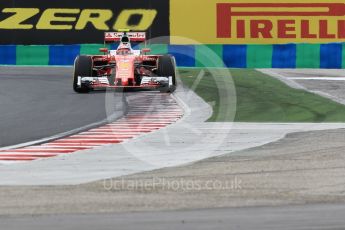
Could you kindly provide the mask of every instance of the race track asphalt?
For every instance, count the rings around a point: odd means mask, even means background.
[[[35,215],[30,212],[26,215],[0,215],[0,229],[36,229],[132,229],[257,229],[273,230],[278,229],[345,229],[345,207],[344,203],[334,204],[309,204],[304,200],[304,205],[265,207],[254,207],[210,209],[202,209],[153,212],[121,212],[118,203],[113,205],[119,213],[104,213],[104,205],[97,214],[86,213],[74,214],[65,214]],[[79,95],[74,93],[71,88],[71,68],[54,68],[0,67],[0,146],[6,146],[35,140],[84,126],[107,118],[106,108],[105,93],[95,93],[87,95]],[[330,149],[341,156],[344,148],[338,144],[343,143],[343,135],[336,135],[339,139],[334,140],[338,145],[326,148],[319,144],[334,141],[330,134],[320,134],[320,139],[329,138],[328,142],[317,139],[319,135],[313,134],[314,142],[304,143],[305,137],[298,138],[309,152],[297,146],[302,151],[309,155],[296,156],[295,150],[291,149],[291,143],[296,146],[296,142],[288,142],[286,153],[275,143],[277,150],[271,150],[280,154],[281,159],[274,155],[272,157],[275,167],[279,162],[286,165],[287,159],[297,161],[310,161],[313,168],[328,177],[327,181],[315,174],[316,184],[303,170],[314,173],[310,168],[282,169],[289,173],[297,173],[295,177],[288,176],[296,182],[289,185],[296,185],[299,177],[306,185],[315,184],[320,190],[314,191],[302,187],[298,194],[309,190],[315,198],[314,192],[322,192],[326,187],[332,190],[331,195],[339,193],[344,194],[344,183],[333,182],[339,187],[332,186],[333,179],[343,178],[342,174],[333,178],[325,170],[342,170],[343,166],[335,167],[328,162],[332,161],[343,162],[329,153]],[[263,170],[254,167],[251,171],[244,167],[242,175],[253,175],[253,182],[249,180],[254,186],[248,189],[255,188],[255,181],[274,181],[272,176]],[[32,207],[40,211],[45,206],[54,205],[53,200],[61,203],[55,207],[68,211],[66,203],[61,202],[61,198],[48,193],[47,202]],[[90,200],[92,194],[89,189],[83,189],[84,194],[78,193],[79,198],[87,200],[83,205],[84,209],[94,210],[95,203]],[[273,163],[269,163],[266,156],[260,155],[257,160],[272,173],[283,174],[283,172],[272,170]],[[227,173],[214,171],[215,169],[224,170],[224,163],[218,159],[218,167],[211,164],[207,167],[213,167],[207,173],[213,172],[218,178]],[[315,156],[315,151],[311,155],[312,147],[320,147],[319,167],[308,157]],[[286,185],[279,188],[278,192],[292,194],[293,188]],[[15,207],[19,210],[23,207],[22,203],[14,202],[1,210],[9,209]],[[17,201],[19,196],[12,192],[19,188],[13,186],[13,191],[5,193]],[[172,171],[175,177],[183,175],[183,169],[179,168]],[[35,197],[45,198],[36,187],[32,189]],[[229,164],[225,166],[230,170],[234,170],[234,161],[229,160]],[[144,193],[136,193],[140,200],[147,199]],[[241,158],[242,163],[250,166],[250,161]],[[288,177],[275,177],[284,183]],[[256,187],[267,192],[267,185]],[[206,177],[196,170],[187,173],[196,172],[197,176]],[[115,197],[119,194],[107,192],[110,197]],[[157,202],[158,193],[153,193],[155,199],[153,203]],[[174,202],[168,202],[164,196],[166,204],[172,206]],[[263,146],[263,151],[267,152],[267,146]],[[181,198],[174,204],[182,203]],[[175,199],[178,199],[181,194],[177,194]],[[65,187],[67,193],[72,191]],[[319,182],[326,182],[326,186]],[[102,188],[98,188],[99,195]],[[288,150],[292,151],[289,156]],[[131,200],[136,201],[134,196]],[[324,157],[328,155],[330,159]]]
[[[106,119],[107,115],[105,107],[106,102],[105,97],[105,93],[77,94],[72,90],[72,75],[73,69],[69,67],[10,67],[0,66],[0,147],[15,145],[48,137],[79,128]]]
[[[47,230],[45,229],[56,230],[60,229],[69,230],[113,229],[130,230],[137,229],[144,230],[161,229],[206,230],[210,229],[225,230],[237,230],[241,229],[246,230],[305,230],[309,229],[336,230],[344,229],[345,225],[344,215],[345,213],[345,206],[333,204],[317,204],[315,205],[293,206],[264,207],[224,208],[218,209],[214,209],[156,212],[144,212],[112,214],[95,214],[73,215],[53,215],[10,217],[0,217],[0,228],[10,230]]]

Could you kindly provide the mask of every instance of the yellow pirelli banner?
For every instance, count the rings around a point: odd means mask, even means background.
[[[207,0],[171,0],[170,7],[170,26],[171,42],[175,44],[185,44],[186,40],[178,37],[185,37],[206,44],[272,44],[295,43],[320,43],[345,42],[345,0],[301,0],[297,1],[281,0]]]

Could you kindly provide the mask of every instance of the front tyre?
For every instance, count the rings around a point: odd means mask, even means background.
[[[171,75],[172,79],[172,84],[167,90],[161,91],[166,92],[173,92],[176,88],[176,65],[174,57],[170,55],[163,55],[158,58],[158,62],[157,75],[159,76],[170,77]]]
[[[73,83],[73,88],[75,92],[80,93],[86,93],[90,92],[90,88],[86,87],[88,86],[78,85],[78,78],[79,76],[86,77],[90,77],[92,76],[93,64],[92,58],[89,56],[78,56],[75,60],[74,66]]]

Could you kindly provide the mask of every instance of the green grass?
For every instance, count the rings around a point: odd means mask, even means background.
[[[345,122],[345,106],[317,95],[301,90],[292,89],[278,80],[257,71],[250,69],[231,69],[232,81],[226,69],[204,69],[205,73],[197,84],[196,78],[202,69],[192,68],[193,69],[181,68],[180,73],[183,83],[189,87],[193,87],[195,92],[213,107],[213,116],[207,121],[227,121],[248,122]]]

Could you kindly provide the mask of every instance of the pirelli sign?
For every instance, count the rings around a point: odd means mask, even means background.
[[[169,36],[169,0],[148,0],[144,1],[132,0],[116,0],[112,1],[106,0],[50,0],[46,1],[38,0],[4,0],[0,2],[0,44],[68,44],[91,43],[102,43],[104,31],[111,31],[126,28],[139,31],[146,31],[149,37]]]
[[[189,37],[201,43],[212,44],[268,44],[291,43],[319,43],[338,42],[345,41],[345,1],[329,0],[315,1],[305,0],[295,1],[287,0],[265,1],[261,0],[251,1],[214,0],[202,1],[191,0],[187,1],[171,0],[171,7],[172,14],[171,27],[171,35],[176,36]],[[183,43],[183,39],[176,37],[171,39],[173,43]],[[188,14],[196,18],[189,16],[189,20],[185,20]],[[196,11],[190,12],[194,5]]]
[[[147,32],[148,39],[171,35],[170,39],[161,40],[158,42],[169,42],[173,44],[201,43],[206,44],[273,44],[296,43],[320,43],[345,42],[345,0],[47,0],[1,0],[0,5],[0,44],[65,44],[98,43],[102,41],[104,31],[112,31],[124,28]]]

